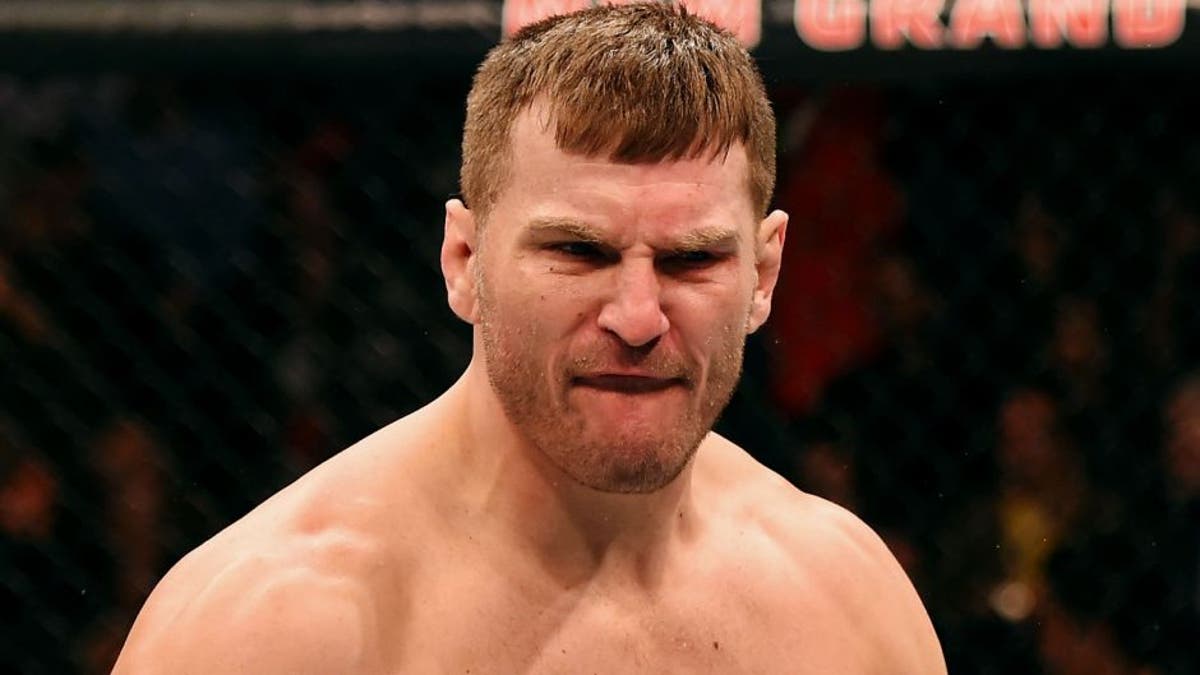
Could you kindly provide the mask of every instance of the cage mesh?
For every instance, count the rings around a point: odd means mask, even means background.
[[[879,532],[915,580],[955,673],[1073,673],[1069,647],[1098,626],[1106,631],[1099,654],[1171,673],[1193,672],[1200,546],[1197,516],[1200,409],[1200,294],[1200,145],[1195,88],[1185,76],[1018,79],[978,84],[773,87],[782,136],[778,203],[793,215],[773,320],[749,342],[744,381],[718,428],[795,484],[853,509]],[[0,668],[21,673],[107,672],[137,609],[171,563],[280,487],[360,437],[432,399],[460,373],[470,354],[470,331],[448,312],[437,262],[442,203],[457,190],[458,146],[468,74],[455,78],[248,79],[115,76],[0,78],[0,501],[0,603],[12,619],[0,639]]]

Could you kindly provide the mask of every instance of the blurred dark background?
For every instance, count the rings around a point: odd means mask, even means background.
[[[780,122],[780,180],[775,203],[793,215],[773,320],[749,344],[744,382],[719,429],[800,487],[846,505],[879,531],[913,578],[937,626],[953,673],[1195,673],[1200,577],[1200,77],[1194,58],[1114,54],[938,56],[904,53],[905,69],[875,54],[820,55],[773,50],[768,39],[760,53]],[[379,35],[321,33],[336,59],[326,63],[295,36],[154,37],[118,33],[40,33],[0,28],[2,63],[0,88],[0,603],[9,619],[0,639],[0,672],[106,673],[141,602],[174,561],[284,485],[350,443],[432,399],[457,377],[469,357],[470,331],[447,310],[437,259],[444,200],[457,191],[458,145],[468,79],[499,25],[492,19],[446,32],[403,30],[386,50]]]

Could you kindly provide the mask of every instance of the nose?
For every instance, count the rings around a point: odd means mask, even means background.
[[[617,270],[618,277],[614,292],[601,310],[598,321],[601,328],[615,335],[631,347],[642,347],[652,342],[667,332],[671,325],[661,305],[661,288],[652,261],[636,260],[622,263]]]

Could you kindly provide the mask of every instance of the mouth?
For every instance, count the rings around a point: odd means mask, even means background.
[[[611,392],[630,394],[639,394],[659,392],[673,387],[685,385],[685,381],[680,378],[667,378],[644,375],[616,374],[597,374],[572,378],[573,385]]]

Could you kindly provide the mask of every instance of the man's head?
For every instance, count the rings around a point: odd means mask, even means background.
[[[469,102],[464,144],[463,189],[471,209],[454,200],[448,204],[442,262],[452,309],[476,326],[476,343],[492,388],[514,427],[545,459],[582,485],[608,492],[648,492],[660,489],[680,473],[728,400],[739,376],[745,336],[767,320],[787,219],[779,211],[761,220],[774,180],[774,121],[751,59],[731,37],[667,4],[597,8],[533,25],[493,52],[479,71]]]
[[[672,3],[655,2],[618,6],[600,6],[572,14],[552,17],[529,26],[493,50],[478,70],[468,101],[462,148],[462,193],[479,220],[484,221],[509,175],[514,149],[511,136],[515,120],[537,102],[543,103],[558,147],[567,152],[603,157],[622,163],[649,163],[722,154],[742,143],[749,159],[748,184],[754,206],[762,216],[772,195],[775,177],[775,120],[754,62],[731,34],[721,32]]]

